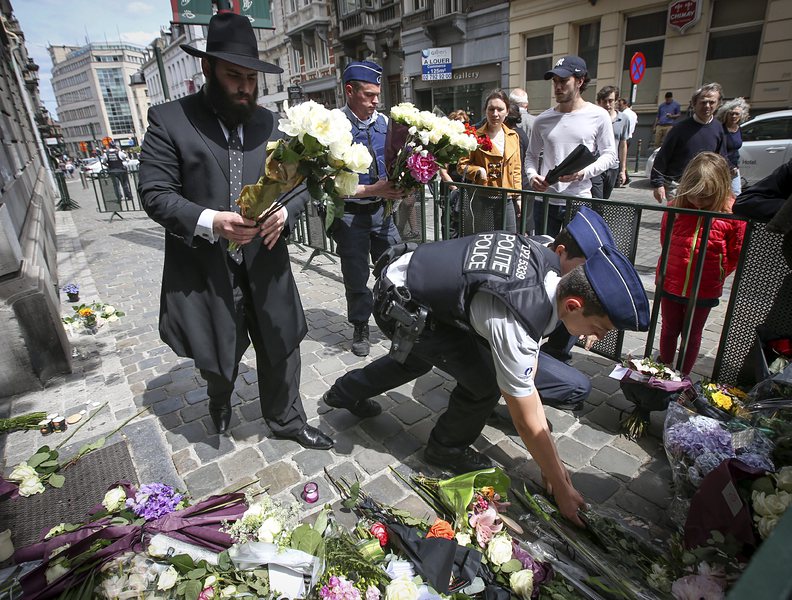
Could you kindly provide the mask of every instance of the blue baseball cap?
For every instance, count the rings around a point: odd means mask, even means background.
[[[631,262],[615,248],[604,245],[584,263],[584,269],[587,277],[606,313],[616,328],[621,330],[648,331],[650,316],[648,300],[639,276]]]
[[[611,231],[599,213],[586,206],[582,206],[568,224],[566,229],[578,244],[587,259],[595,255],[600,248],[604,246],[615,248],[616,244]]]
[[[581,57],[573,55],[568,55],[558,60],[550,71],[545,73],[544,78],[546,80],[552,79],[553,75],[563,78],[574,76],[581,79],[587,75],[587,66],[585,62]]]
[[[370,61],[351,62],[344,70],[342,78],[344,84],[354,80],[372,84],[381,85],[382,67]]]

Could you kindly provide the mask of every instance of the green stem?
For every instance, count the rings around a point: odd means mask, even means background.
[[[72,432],[72,433],[59,443],[55,448],[57,450],[69,441],[74,435],[106,406],[110,403],[107,401],[100,406],[86,419],[77,426]]]
[[[144,407],[135,414],[129,417],[111,432],[102,438],[106,441],[128,424],[131,421],[150,409],[148,407]],[[76,456],[63,465],[62,469],[66,469],[76,463],[79,459],[93,451],[95,449],[87,449],[89,450],[79,452]]]

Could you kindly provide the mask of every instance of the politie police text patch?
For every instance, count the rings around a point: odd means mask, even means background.
[[[516,277],[520,279],[525,278],[525,270],[522,268],[523,276],[519,278],[519,273],[515,274],[515,269],[521,264],[526,265],[531,251],[528,246],[519,242],[516,235],[502,232],[477,234],[466,255],[464,265],[463,272],[486,272],[506,278]]]

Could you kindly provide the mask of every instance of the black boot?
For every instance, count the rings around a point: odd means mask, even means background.
[[[215,403],[210,400],[209,405],[209,413],[217,433],[222,434],[226,433],[230,425],[232,413],[230,402],[220,403]]]
[[[369,327],[367,322],[362,323],[354,323],[354,329],[352,343],[352,352],[357,356],[364,357],[369,355],[370,348],[369,335]]]

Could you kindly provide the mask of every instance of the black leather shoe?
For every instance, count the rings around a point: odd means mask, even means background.
[[[368,356],[370,351],[369,330],[368,323],[355,323],[352,342],[352,352],[357,356],[363,357]]]
[[[560,401],[558,402],[550,400],[543,400],[542,403],[546,406],[550,406],[559,410],[574,412],[580,410],[584,407],[584,401],[572,402],[564,402]]]
[[[478,452],[469,446],[463,449],[447,447],[442,446],[430,440],[425,448],[424,455],[425,460],[430,464],[458,474],[462,474],[483,469],[490,468],[494,466],[493,462],[486,456]]]
[[[304,447],[309,449],[328,450],[334,446],[334,440],[316,428],[306,424],[302,429],[292,436],[280,436],[288,439],[292,439]]]
[[[214,406],[210,404],[209,409],[209,413],[216,430],[218,434],[226,433],[229,427],[232,414],[231,404],[220,406]]]
[[[345,401],[332,387],[323,395],[323,400],[328,406],[345,409],[360,418],[367,418],[379,415],[382,411],[382,407],[375,401],[369,398],[365,398],[352,402]]]

